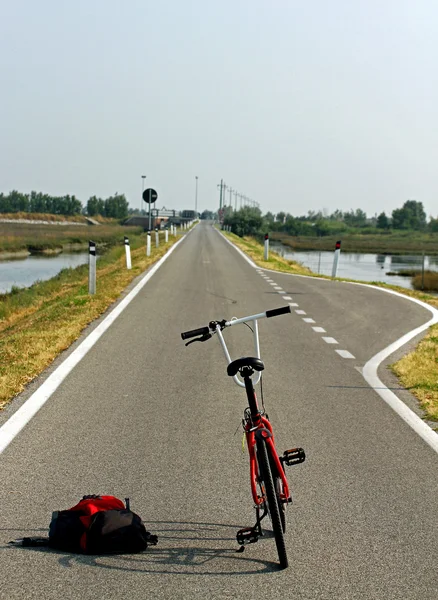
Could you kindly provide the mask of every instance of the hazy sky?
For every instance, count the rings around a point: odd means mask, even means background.
[[[218,208],[218,184],[221,180],[260,203],[262,211],[285,211],[298,216],[310,210],[363,208],[369,214],[400,207],[407,198],[422,201],[428,214],[438,215],[438,0],[207,0],[0,0],[0,191],[33,189],[55,194],[73,193],[85,203],[90,195],[107,196],[117,191],[126,193],[131,207],[141,207],[142,173],[159,194],[158,207],[194,208],[195,176],[199,177],[198,210]]]

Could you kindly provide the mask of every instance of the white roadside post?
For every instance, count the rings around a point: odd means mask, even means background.
[[[149,231],[147,232],[146,245],[146,255],[149,257],[151,253],[151,232]]]
[[[131,260],[131,256],[129,238],[125,236],[124,235],[124,239],[126,258],[126,265],[127,269],[131,269],[132,267]]]
[[[158,228],[155,228],[155,238],[156,246],[158,249],[159,245],[159,235]]]
[[[168,239],[169,231],[167,227],[165,230],[165,243],[168,243]]]
[[[341,250],[341,241],[336,241],[335,251],[333,264],[332,273],[332,278],[336,277],[340,252]]]
[[[96,246],[95,242],[89,240],[89,294],[96,294]]]
[[[267,261],[268,261],[269,257],[269,234],[267,233],[265,234],[264,243],[264,260]]]

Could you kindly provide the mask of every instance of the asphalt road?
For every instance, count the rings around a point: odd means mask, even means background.
[[[366,599],[435,600],[438,596],[438,462],[436,453],[383,402],[364,380],[359,370],[373,355],[431,317],[429,311],[404,299],[361,286],[268,273],[269,282],[214,230],[204,222],[192,231],[0,457],[0,598],[10,599],[223,598]],[[260,321],[261,352],[266,368],[263,381],[265,402],[280,449],[303,445],[307,454],[306,462],[289,470],[295,504],[287,508],[289,569],[278,572],[274,540],[268,537],[236,554],[236,530],[254,524],[246,451],[242,452],[241,416],[246,405],[244,393],[226,374],[226,362],[217,339],[185,347],[179,332],[207,324],[212,319],[239,317],[288,304],[297,304],[291,315]],[[68,508],[88,493],[130,496],[132,507],[159,538],[159,544],[138,555],[99,557],[80,556],[46,550],[9,548],[7,541],[27,535],[45,535],[53,510]],[[243,326],[225,331],[233,358],[252,353],[252,334]],[[346,350],[353,358],[344,358],[334,350]],[[331,337],[338,343],[327,343],[323,338]]]

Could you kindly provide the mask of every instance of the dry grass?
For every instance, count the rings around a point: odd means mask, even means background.
[[[268,261],[264,261],[264,247],[254,239],[250,237],[241,238],[233,233],[222,232],[237,246],[243,251],[261,267],[264,268],[273,269],[284,272],[299,274],[312,274],[312,272],[306,267],[295,261],[288,260],[275,253],[270,252]]]
[[[132,269],[128,271],[125,265],[124,247],[115,247],[97,262],[97,293],[92,296],[88,295],[88,267],[84,266],[73,269],[66,269],[50,281],[38,283],[27,289],[19,290],[15,293],[0,296],[0,409],[19,393],[54,360],[59,353],[66,349],[76,340],[87,325],[106,311],[132,280],[160,258],[176,241],[172,237],[168,244],[162,244],[159,249],[152,248],[151,257],[145,256],[144,236],[138,239],[137,248],[132,250]]]
[[[423,276],[421,273],[416,273],[412,280],[412,284],[416,290],[434,291],[438,291],[438,272],[430,271],[425,271]]]
[[[393,372],[399,377],[401,382],[409,391],[415,395],[429,420],[438,421],[438,325],[435,325],[430,328],[427,336],[420,342],[415,350],[409,354],[405,356],[392,367]]]
[[[90,226],[85,223],[81,226],[72,224],[60,226],[45,224],[15,223],[6,223],[0,222],[0,251],[9,252],[25,249],[40,250],[63,247],[72,244],[87,244],[90,239],[102,243],[110,245],[123,242],[123,237],[126,235],[130,237],[135,234],[139,234],[142,228],[126,227],[115,224],[103,224],[99,226]]]

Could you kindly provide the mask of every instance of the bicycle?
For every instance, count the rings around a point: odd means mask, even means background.
[[[289,306],[241,318],[234,318],[230,320],[211,321],[208,326],[181,333],[182,340],[195,338],[185,344],[186,346],[198,341],[203,343],[217,334],[228,363],[227,374],[241,387],[245,387],[248,403],[242,423],[246,438],[250,461],[250,475],[251,491],[256,511],[256,524],[252,527],[240,529],[235,536],[242,552],[246,544],[256,543],[263,534],[261,524],[263,519],[269,515],[272,526],[281,569],[289,565],[284,537],[286,526],[285,508],[292,500],[284,468],[304,462],[306,454],[302,448],[294,448],[285,451],[281,457],[277,453],[272,426],[266,413],[263,400],[262,375],[264,364],[260,357],[260,350],[258,328],[258,319],[269,318],[292,312]],[[224,329],[242,323],[246,324],[253,333],[255,357],[243,357],[232,361],[222,333]],[[259,407],[254,387],[260,382],[262,407]],[[256,371],[258,375],[251,379]],[[253,322],[253,329],[248,323]]]

